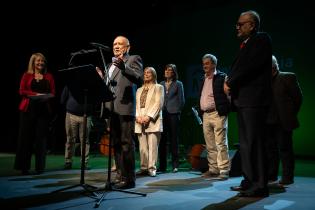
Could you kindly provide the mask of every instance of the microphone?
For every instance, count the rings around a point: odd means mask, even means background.
[[[99,43],[91,42],[90,44],[95,47],[99,48],[105,51],[110,51],[110,47],[104,45]]]
[[[97,50],[96,49],[92,49],[88,50],[82,49],[82,50],[72,53],[71,52],[71,56],[73,56],[81,54],[85,54],[97,52]]]
[[[117,81],[113,80],[110,80],[111,87],[112,86],[114,86],[112,87],[117,86]]]
[[[199,125],[202,125],[203,124],[201,119],[198,114],[197,109],[196,111],[195,107],[192,107],[192,111]]]

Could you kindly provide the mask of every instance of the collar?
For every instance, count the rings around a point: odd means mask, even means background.
[[[217,71],[216,68],[212,75],[210,74],[208,77],[205,73],[205,78],[207,78],[212,79],[217,73]]]

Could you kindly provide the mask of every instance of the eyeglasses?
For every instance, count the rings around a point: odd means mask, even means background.
[[[235,26],[237,27],[241,27],[245,24],[248,23],[252,23],[252,21],[246,21],[244,22],[237,22]]]

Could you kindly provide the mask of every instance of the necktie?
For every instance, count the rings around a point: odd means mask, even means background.
[[[240,45],[240,49],[243,49],[245,46],[245,42],[242,42]]]

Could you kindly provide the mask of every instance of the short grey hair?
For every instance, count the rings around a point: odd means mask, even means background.
[[[276,68],[274,69],[279,70],[279,65],[277,59],[273,54],[272,56],[272,68]]]
[[[213,64],[217,65],[217,60],[216,56],[215,56],[211,54],[205,54],[202,58],[202,60],[209,59],[210,59]]]
[[[249,10],[240,14],[243,15],[248,14],[253,21],[255,25],[255,30],[257,33],[260,29],[260,15],[258,14],[259,13],[253,10]]]

